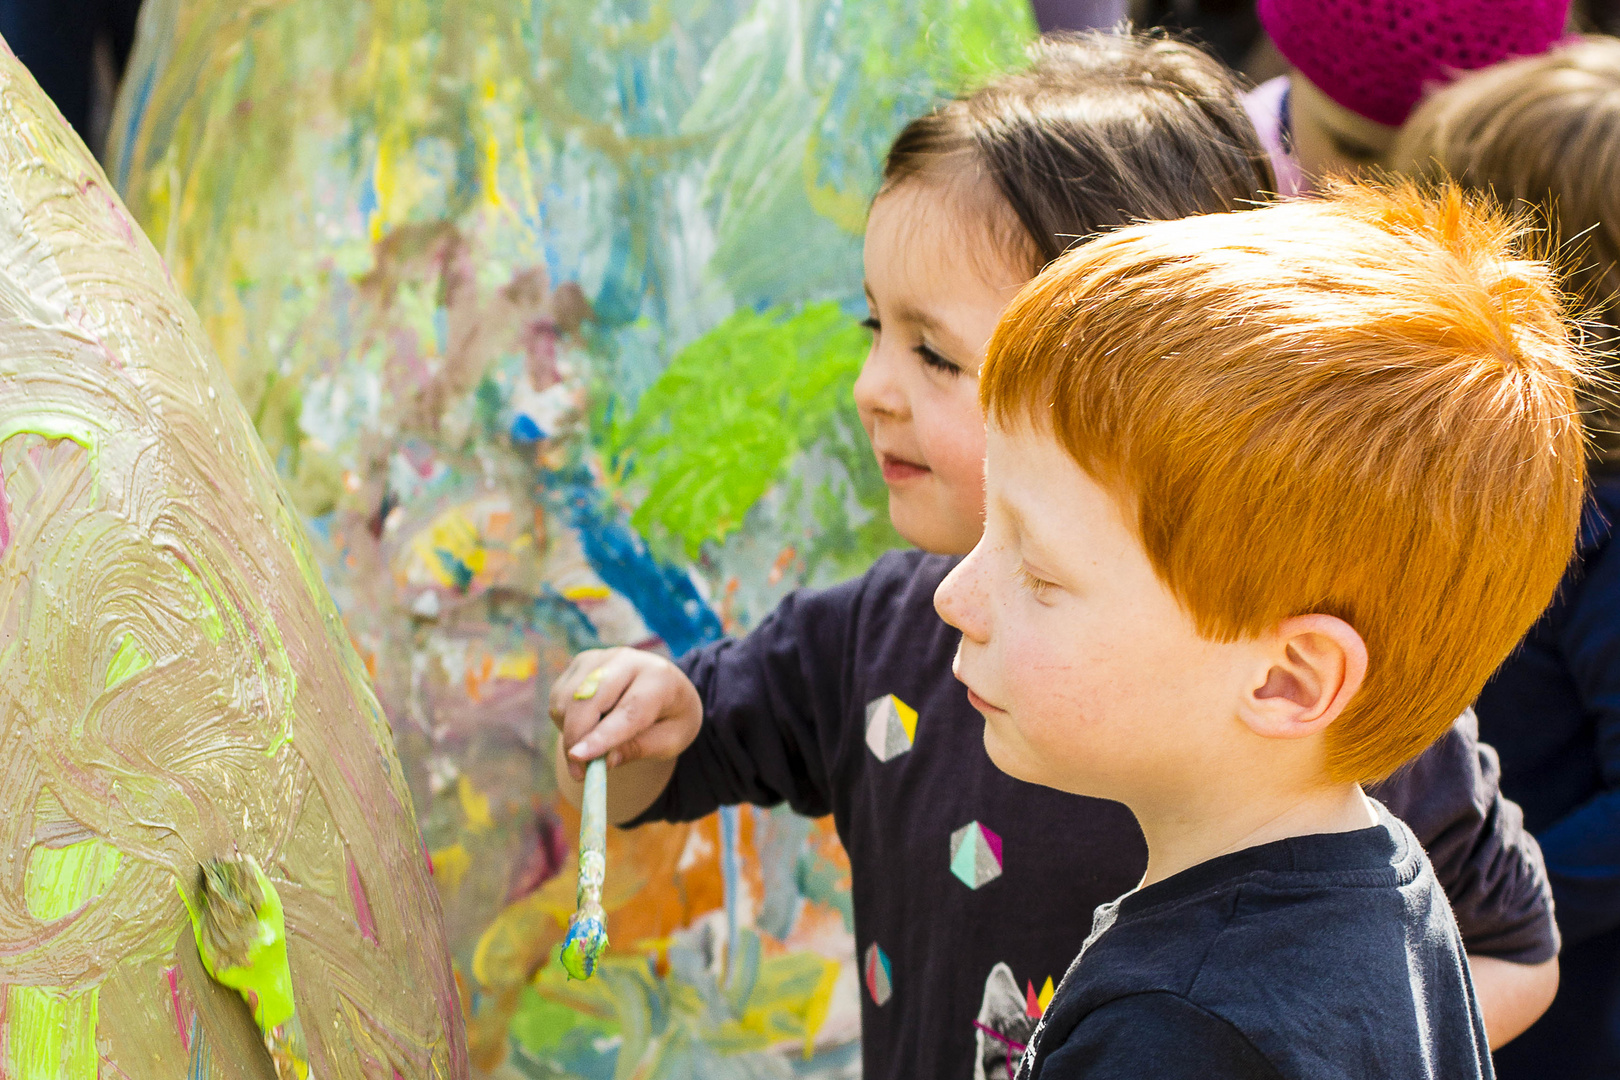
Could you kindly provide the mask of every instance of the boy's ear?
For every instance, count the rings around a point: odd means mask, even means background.
[[[1251,688],[1242,702],[1241,718],[1257,734],[1272,738],[1303,738],[1320,732],[1341,714],[1366,677],[1367,648],[1359,633],[1344,620],[1331,616],[1315,614],[1287,618],[1267,637],[1266,666],[1258,685]]]

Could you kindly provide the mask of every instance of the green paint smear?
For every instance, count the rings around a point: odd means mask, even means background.
[[[60,848],[35,847],[30,858],[24,882],[25,902],[29,912],[37,920],[54,920],[66,916],[108,890],[121,859],[121,852],[104,840],[91,839]]]
[[[6,993],[6,1075],[13,1080],[97,1080],[99,1063],[96,1042],[99,987],[72,994],[33,986],[10,986]]]
[[[6,992],[6,1075],[15,1080],[95,1080],[98,1070],[96,1039],[99,987],[72,993],[50,988],[11,985]],[[29,913],[38,920],[55,920],[70,914],[109,890],[122,854],[104,840],[92,839],[58,849],[36,847],[31,853],[24,881],[24,900]]]
[[[137,643],[133,634],[126,633],[108,666],[105,682],[105,687],[109,689],[152,666],[152,659]]]
[[[629,420],[614,425],[609,436],[610,455],[645,493],[631,523],[645,534],[672,539],[693,559],[706,540],[720,541],[741,526],[744,517],[800,450],[812,444],[847,401],[869,346],[869,336],[834,302],[807,304],[795,313],[778,306],[762,313],[741,310],[681,351],[648,391]]]

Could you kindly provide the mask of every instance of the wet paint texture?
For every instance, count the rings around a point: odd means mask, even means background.
[[[420,853],[409,797],[381,712],[306,550],[301,525],[193,312],[93,160],[11,53],[0,48],[0,470],[6,530],[0,566],[0,1025],[5,1076],[67,1078],[256,1075],[237,1038],[242,1005],[216,993],[195,961],[181,891],[194,888],[201,859],[248,853],[268,870],[285,902],[286,945],[319,1076],[455,1077],[465,1073],[465,1049],[436,897]],[[340,881],[350,856],[369,883],[377,940],[365,941]]]
[[[850,936],[848,868],[829,824],[748,808],[692,825],[607,832],[602,906],[613,945],[589,981],[570,981],[558,958],[576,904],[578,815],[554,793],[544,695],[572,652],[608,643],[682,651],[757,621],[792,587],[852,576],[898,539],[886,521],[886,493],[849,398],[863,356],[860,238],[884,150],[901,125],[946,93],[1013,60],[1033,29],[1024,0],[277,0],[149,0],[114,124],[114,179],[200,314],[310,533],[310,574],[329,585],[391,725],[442,901],[477,1071],[599,1078],[841,1076],[857,1060],[859,968]]]

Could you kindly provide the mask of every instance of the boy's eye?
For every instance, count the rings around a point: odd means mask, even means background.
[[[1052,589],[1056,587],[1054,583],[1040,578],[1033,574],[1024,566],[1020,564],[1016,571],[1020,584],[1027,589],[1038,599],[1044,596]]]
[[[926,345],[918,345],[914,349],[922,359],[924,364],[945,374],[953,376],[962,374],[963,369],[954,362],[949,360]]]
[[[881,330],[881,325],[875,316],[870,316],[860,321],[859,325],[873,333],[875,335]]]

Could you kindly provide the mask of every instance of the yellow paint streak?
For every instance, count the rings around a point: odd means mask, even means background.
[[[430,852],[435,876],[441,894],[452,895],[459,891],[461,885],[471,867],[471,858],[465,847],[459,842]]]
[[[840,964],[832,960],[825,960],[821,977],[806,1006],[804,1021],[805,1030],[803,1049],[803,1058],[808,1061],[813,1055],[815,1038],[828,1017],[840,970]]]
[[[6,1076],[13,1080],[96,1080],[99,1071],[96,1038],[99,1004],[99,988],[70,992],[52,988],[13,985],[6,990]],[[122,855],[118,850],[98,838],[56,849],[40,847],[33,849],[24,880],[24,900],[29,913],[38,920],[56,920],[75,912],[110,888]]]
[[[6,994],[6,1076],[11,1080],[98,1080],[98,1058],[95,1035],[99,1008],[99,988],[72,993],[31,986],[10,986]]]
[[[466,775],[462,774],[458,779],[457,788],[458,798],[469,829],[472,833],[481,833],[493,827],[488,796],[479,791]]]
[[[126,633],[108,666],[104,686],[109,689],[145,670],[152,665],[152,659],[137,643],[133,634]]]
[[[92,839],[60,848],[35,847],[31,855],[24,880],[24,897],[29,913],[39,920],[55,920],[70,914],[107,891],[111,884],[121,858],[121,853],[102,839]]]

